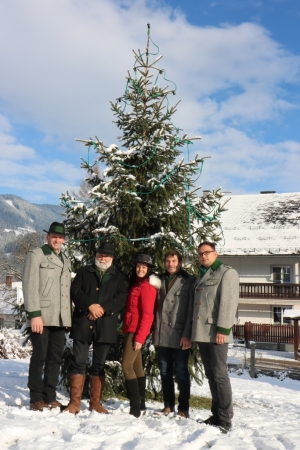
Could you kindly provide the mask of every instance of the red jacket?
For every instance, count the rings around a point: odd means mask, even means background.
[[[149,334],[154,318],[154,310],[157,291],[160,287],[161,282],[156,275],[150,275],[150,277],[144,279],[138,278],[134,285],[131,287],[127,298],[125,314],[123,320],[123,333],[135,333],[135,341],[143,344]]]

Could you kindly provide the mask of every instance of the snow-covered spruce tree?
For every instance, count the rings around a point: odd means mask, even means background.
[[[145,53],[134,51],[134,65],[132,73],[128,72],[125,93],[110,105],[115,121],[122,134],[118,139],[120,143],[107,146],[99,139],[79,140],[89,147],[93,147],[97,155],[94,166],[87,161],[82,161],[82,168],[87,172],[86,183],[90,188],[89,193],[90,198],[86,201],[78,200],[68,193],[62,195],[62,204],[65,208],[65,223],[69,236],[69,252],[73,257],[77,254],[80,258],[74,258],[74,267],[93,261],[96,248],[101,240],[109,240],[114,244],[116,251],[115,264],[127,274],[132,270],[132,261],[138,253],[151,253],[159,271],[163,271],[163,258],[166,251],[175,248],[182,253],[191,270],[196,267],[197,255],[197,243],[203,240],[219,241],[221,237],[219,218],[224,206],[221,200],[223,195],[220,189],[210,192],[205,196],[199,196],[197,192],[201,188],[195,186],[195,180],[200,175],[204,159],[196,155],[190,160],[184,161],[182,150],[201,137],[189,137],[185,134],[181,135],[180,130],[173,122],[173,117],[179,102],[170,107],[169,97],[173,100],[176,93],[176,85],[171,82],[172,86],[166,85],[165,69],[158,67],[158,61],[163,57],[149,52],[150,36],[150,27],[148,24],[148,39]],[[92,168],[100,162],[102,176]],[[120,358],[119,354],[113,358]]]

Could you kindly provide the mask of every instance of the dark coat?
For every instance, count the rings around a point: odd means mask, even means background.
[[[97,342],[106,343],[113,343],[117,342],[117,337],[118,315],[125,306],[127,294],[127,283],[124,274],[112,266],[105,272],[106,281],[101,282],[97,268],[93,265],[80,267],[71,286],[71,298],[75,306],[72,321],[72,330],[70,336],[73,339],[88,342],[92,342],[94,330],[97,337]],[[98,303],[105,309],[105,314],[100,318],[94,321],[88,320],[89,306]],[[98,331],[96,334],[96,327]]]

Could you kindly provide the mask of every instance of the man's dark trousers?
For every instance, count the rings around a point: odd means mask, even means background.
[[[73,354],[71,364],[70,374],[86,374],[86,365],[89,352],[89,348],[91,343],[83,341],[75,340],[73,342]],[[93,342],[93,358],[91,371],[91,375],[100,376],[105,376],[104,368],[107,356],[110,350],[111,344],[105,343],[101,343]]]
[[[175,404],[175,400],[174,371],[174,367],[179,390],[178,405],[178,410],[183,411],[189,411],[190,387],[190,378],[188,370],[188,366],[189,350],[183,350],[180,348],[158,347],[158,355],[160,371],[164,402],[164,406],[174,408]]]
[[[56,400],[56,389],[58,382],[60,367],[62,363],[63,357],[65,338],[65,328],[52,326],[46,327],[44,325],[42,334],[31,332],[31,338],[33,349],[32,355],[30,360],[28,382],[28,387],[30,390],[30,403],[33,403],[43,401],[46,403],[50,403]]]
[[[206,376],[208,380],[212,397],[212,406],[211,410],[214,417],[218,418],[220,421],[224,421],[230,423],[233,416],[232,393],[231,386],[228,374],[227,365],[228,344],[223,344],[219,345],[214,343],[208,343],[198,342],[199,349]]]

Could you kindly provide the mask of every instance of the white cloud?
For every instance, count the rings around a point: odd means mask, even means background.
[[[0,159],[5,158],[4,159],[8,158],[11,160],[17,160],[30,159],[35,156],[35,151],[31,148],[27,146],[17,143],[16,140],[12,134],[12,127],[7,118],[1,115],[0,116]]]
[[[21,122],[39,130],[45,135],[43,145],[55,145],[61,152],[52,156],[60,163],[48,166],[49,156],[18,143],[12,134],[8,120],[0,116],[0,146],[3,158],[31,159],[22,172],[31,178],[38,167],[44,176],[43,168],[63,167],[61,174],[62,185],[73,184],[78,177],[79,154],[85,155],[85,148],[73,142],[76,137],[86,139],[96,135],[109,145],[120,133],[114,124],[108,103],[123,94],[125,88],[127,71],[131,70],[134,61],[132,49],[144,49],[147,37],[147,22],[151,22],[151,37],[160,47],[159,53],[165,55],[159,67],[166,68],[166,78],[174,81],[179,88],[174,100],[183,99],[174,118],[175,124],[191,135],[203,134],[202,142],[194,146],[202,154],[211,154],[212,160],[206,164],[214,181],[227,189],[237,190],[249,188],[252,179],[262,182],[267,177],[273,181],[273,171],[280,173],[281,185],[286,179],[277,162],[286,151],[295,165],[298,161],[297,153],[291,151],[291,145],[256,141],[252,138],[254,125],[274,121],[297,107],[291,88],[299,85],[300,57],[292,54],[272,38],[265,28],[253,23],[215,27],[198,27],[188,24],[183,15],[163,6],[160,1],[128,0],[63,0],[26,0],[0,1],[0,40],[6,44],[0,47],[1,73],[0,98],[4,114],[14,123]],[[47,189],[46,185],[35,176],[39,189]],[[73,158],[68,167],[63,166],[62,158],[70,161],[71,154]],[[271,152],[276,156],[276,160],[267,159]],[[286,170],[294,169],[284,160]],[[37,153],[39,165],[32,161]],[[27,172],[28,167],[34,172]]]

